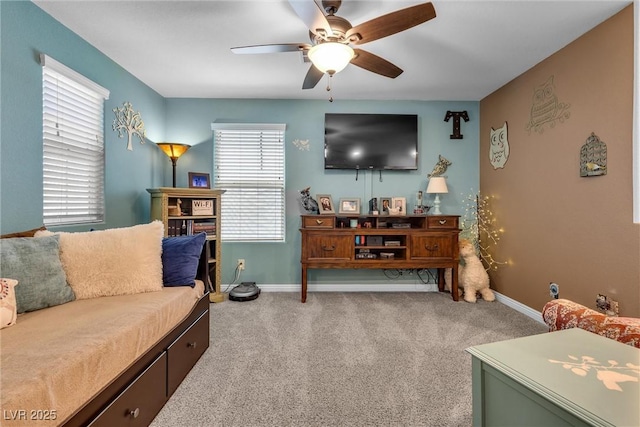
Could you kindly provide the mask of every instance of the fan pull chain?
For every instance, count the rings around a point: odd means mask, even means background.
[[[329,92],[329,102],[333,102],[333,98],[331,92],[331,85],[332,81],[333,73],[328,73],[327,84],[326,90]]]

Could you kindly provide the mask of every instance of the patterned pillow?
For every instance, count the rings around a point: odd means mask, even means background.
[[[573,328],[579,328],[620,342],[629,345],[634,346],[640,349],[640,319],[627,317],[611,317],[570,300],[564,299],[555,299],[546,303],[542,312],[543,319],[549,327],[549,331],[554,331]]]
[[[14,325],[17,319],[17,307],[14,287],[18,284],[17,280],[1,278],[0,281],[0,329]]]

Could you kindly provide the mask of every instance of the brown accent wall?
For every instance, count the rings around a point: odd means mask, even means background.
[[[549,299],[549,282],[558,282],[561,296],[594,308],[596,294],[601,293],[619,301],[621,315],[640,317],[640,226],[632,221],[632,117],[633,95],[633,4],[482,100],[480,104],[480,186],[482,194],[492,196],[491,208],[504,233],[494,253],[498,260],[510,259],[510,264],[491,273],[492,287],[502,294],[539,311]],[[568,118],[543,125],[542,132],[526,129],[532,115],[534,89],[544,84],[552,75],[555,88],[551,91],[560,103],[570,104],[566,110]],[[579,175],[580,149],[592,131],[607,144],[608,172],[605,176],[583,178]],[[500,127],[507,121],[510,156],[504,169],[495,169],[489,160],[490,130]]]

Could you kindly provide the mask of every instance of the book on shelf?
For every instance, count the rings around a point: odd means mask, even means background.
[[[203,232],[209,235],[215,235],[217,226],[215,220],[203,221],[173,219],[169,219],[168,222],[168,228],[167,232],[168,236],[177,236],[197,234]]]

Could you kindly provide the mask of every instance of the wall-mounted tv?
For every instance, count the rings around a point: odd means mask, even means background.
[[[392,114],[362,114],[340,113],[325,113],[325,169],[361,169],[384,170],[416,170],[418,153],[418,115]]]

